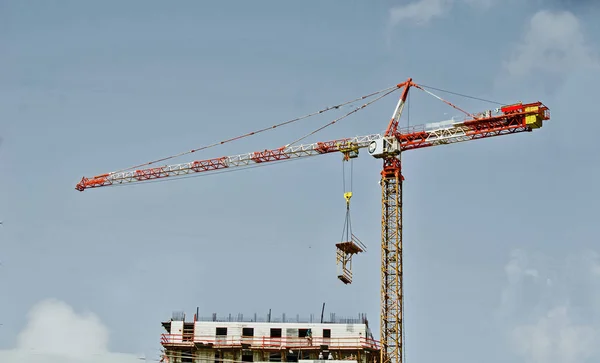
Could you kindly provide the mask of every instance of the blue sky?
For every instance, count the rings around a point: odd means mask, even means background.
[[[377,333],[379,312],[380,162],[364,154],[354,163],[353,231],[370,247],[368,253],[355,257],[353,285],[345,286],[336,279],[335,250],[344,222],[342,163],[338,154],[249,170],[163,183],[76,192],[73,188],[80,178],[127,167],[252,131],[396,84],[410,77],[422,84],[502,102],[541,101],[550,107],[553,116],[544,128],[533,133],[414,151],[404,154],[404,220],[406,304],[406,352],[408,361],[580,363],[598,359],[600,342],[600,263],[598,258],[596,178],[600,177],[596,89],[600,76],[598,8],[592,2],[499,0],[341,1],[316,2],[238,1],[203,2],[115,1],[0,1],[0,202],[0,286],[0,360],[18,359],[25,363],[60,361],[137,361],[137,357],[158,358],[160,323],[176,311],[228,314],[318,314],[323,300],[327,310],[340,316],[367,313]],[[207,158],[282,146],[342,114],[328,114],[197,154],[195,158]],[[394,94],[311,138],[308,142],[382,132],[400,94]],[[458,113],[416,89],[410,98],[410,124],[444,120]],[[473,113],[491,107],[487,104],[439,93]]]

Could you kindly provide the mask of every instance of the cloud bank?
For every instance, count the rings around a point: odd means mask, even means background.
[[[405,21],[409,21],[417,24],[424,25],[428,24],[432,19],[443,16],[447,12],[449,11],[452,6],[453,0],[420,0],[418,1],[409,3],[405,5],[397,6],[390,9],[390,25],[393,27]]]
[[[534,72],[542,72],[550,76],[559,76],[580,68],[600,69],[600,62],[593,49],[586,41],[579,19],[573,13],[566,11],[553,12],[544,10],[537,12],[530,20],[526,32],[509,60],[504,63],[504,68],[511,77],[528,77]]]
[[[600,294],[600,263],[597,253],[590,251],[582,254],[571,256],[561,262],[547,257],[532,255],[520,250],[512,252],[512,258],[505,268],[508,283],[502,293],[502,303],[499,312],[499,317],[505,329],[507,341],[515,353],[523,358],[525,363],[585,363],[591,358],[600,358]]]
[[[419,25],[428,25],[433,19],[442,17],[448,13],[453,7],[456,4],[457,0],[418,0],[409,2],[403,5],[392,7],[389,12],[389,22],[391,27],[394,27],[403,22],[407,22]],[[481,8],[487,8],[492,5],[492,0],[460,0],[458,1],[474,7]]]
[[[522,7],[533,3],[539,6],[545,6],[567,10],[580,10],[586,7],[598,5],[597,0],[536,0],[535,2],[531,0],[432,0],[410,0],[401,5],[392,7],[389,12],[389,21],[391,28],[403,22],[407,22],[419,25],[426,25],[436,18],[440,18],[446,15],[458,4],[464,4],[475,8],[484,9],[488,9],[494,6],[511,6]]]
[[[140,363],[140,357],[135,355],[112,353],[108,351],[109,331],[94,314],[78,314],[68,305],[58,300],[50,299],[36,304],[29,312],[27,325],[18,335],[16,348],[8,350],[0,350],[0,362],[40,363]]]

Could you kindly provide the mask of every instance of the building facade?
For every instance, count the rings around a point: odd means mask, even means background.
[[[168,363],[235,363],[290,362],[307,363],[311,361],[326,360],[330,363],[341,360],[345,363],[377,363],[379,359],[379,342],[374,340],[365,317],[349,319],[336,319],[332,316],[328,322],[312,322],[313,319],[302,321],[298,318],[293,321],[284,318],[277,321],[269,317],[259,322],[257,318],[245,320],[240,316],[217,319],[216,317],[200,319],[195,314],[193,320],[188,322],[183,314],[179,314],[168,321],[161,323],[166,331],[161,337],[161,344],[163,348],[163,357],[161,361]]]

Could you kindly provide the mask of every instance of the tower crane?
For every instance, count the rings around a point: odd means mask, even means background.
[[[279,148],[170,165],[132,170],[141,166],[103,174],[89,178],[83,177],[76,187],[78,191],[107,186],[137,183],[159,179],[181,177],[191,174],[213,172],[225,169],[230,169],[339,152],[343,153],[345,161],[358,156],[359,150],[365,148],[371,156],[382,160],[382,170],[380,174],[381,196],[381,245],[380,338],[381,348],[380,363],[401,363],[403,356],[403,297],[402,184],[403,180],[401,156],[404,151],[531,131],[542,128],[543,122],[550,119],[549,109],[540,102],[526,103],[520,102],[475,114],[467,112],[427,90],[427,86],[417,84],[411,78],[394,86],[384,96],[396,90],[403,90],[385,131],[381,133],[299,145],[289,144]],[[453,120],[403,128],[398,127],[410,88],[418,88],[468,116],[462,122]],[[351,236],[348,244],[338,244],[338,249],[349,257],[363,248],[360,243],[353,243]],[[214,146],[258,133],[254,132],[211,145]],[[351,114],[369,105],[372,101],[345,115]],[[299,120],[295,119],[277,126]],[[347,202],[351,195],[345,195]],[[140,165],[148,165],[155,162]]]

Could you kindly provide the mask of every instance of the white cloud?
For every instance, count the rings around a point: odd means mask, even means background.
[[[526,358],[526,362],[537,363],[576,363],[583,362],[594,354],[598,338],[598,327],[585,324],[576,324],[571,320],[569,309],[563,306],[554,308],[541,317],[535,323],[516,326],[511,332],[512,343],[518,353]]]
[[[504,63],[504,68],[509,76],[517,78],[529,77],[538,78],[540,74],[534,72],[540,71],[550,75],[560,76],[579,68],[586,67],[598,69],[600,64],[592,48],[586,41],[579,19],[573,13],[566,11],[555,12],[543,10],[532,16],[527,27],[525,34],[509,60]]]
[[[28,322],[24,329],[18,335],[16,348],[8,350],[0,350],[0,362],[40,363],[140,363],[140,357],[135,355],[112,353],[108,351],[109,331],[94,314],[78,314],[68,305],[60,301],[51,299],[42,301],[33,307],[28,315]]]
[[[390,27],[394,27],[406,21],[418,25],[426,25],[432,20],[443,16],[450,11],[455,4],[455,0],[417,0],[406,4],[392,7],[389,12],[389,19]],[[485,9],[492,5],[493,0],[461,0],[462,2],[474,7]]]
[[[452,7],[453,0],[420,0],[403,5],[394,7],[389,11],[390,21],[390,25],[393,27],[405,21],[410,21],[419,24],[426,24],[435,17],[440,17]]]
[[[505,268],[508,283],[502,294],[501,312],[502,323],[506,329],[508,340],[515,353],[521,356],[526,363],[584,363],[589,358],[600,356],[600,321],[598,317],[600,310],[596,299],[600,290],[600,277],[595,273],[600,267],[597,254],[591,252],[569,257],[561,265],[556,261],[538,256],[532,256],[521,250],[512,252],[511,259]]]

